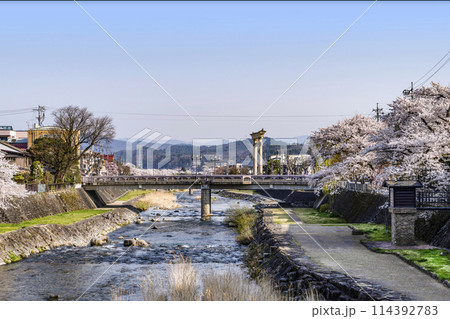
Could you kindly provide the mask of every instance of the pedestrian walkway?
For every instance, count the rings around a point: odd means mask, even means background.
[[[382,286],[389,289],[400,292],[418,300],[450,300],[450,289],[429,276],[403,261],[395,255],[376,253],[369,250],[359,242],[365,237],[352,235],[351,229],[346,226],[327,226],[300,224],[290,224],[288,225],[280,225],[282,229],[294,237],[300,244],[306,255],[313,259],[317,263],[339,272],[345,273],[343,269],[350,275]],[[307,234],[307,232],[323,247],[321,249]],[[328,253],[324,253],[324,248]]]

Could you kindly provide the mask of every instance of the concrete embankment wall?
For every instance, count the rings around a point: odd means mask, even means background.
[[[290,204],[295,207],[303,207],[308,208],[313,207],[314,203],[317,199],[317,195],[315,195],[313,191],[307,191],[285,190],[257,190],[257,193],[261,195],[271,197],[282,201],[286,203]]]
[[[432,245],[440,247],[444,247],[450,250],[450,210],[445,211],[424,211],[420,212],[417,219],[415,223],[415,231],[416,237]]]
[[[329,210],[336,214],[340,215],[345,220],[352,223],[363,223],[365,222],[384,223],[387,215],[389,224],[390,223],[390,219],[387,208],[379,208],[389,200],[386,195],[351,191],[342,191],[338,194],[328,196],[328,201],[327,201]]]
[[[266,191],[257,191],[257,194],[249,194],[243,193],[224,190],[219,190],[218,195],[223,197],[235,199],[239,199],[253,202],[258,204],[263,203],[268,204],[271,202],[276,205],[277,201],[281,205],[285,205],[287,204],[294,207],[312,207],[317,197],[317,196],[312,193],[308,192],[286,191],[273,190],[265,192]]]
[[[24,221],[47,216],[54,215],[70,211],[85,209],[92,209],[97,207],[94,203],[83,189],[75,189],[71,190],[49,193],[34,194],[24,198],[20,198],[12,199],[8,207],[4,209],[0,208],[0,223],[19,223]]]
[[[125,187],[121,188],[109,187],[102,187],[95,191],[97,194],[105,204],[109,204],[115,201],[119,198],[126,194],[129,190],[129,189]]]
[[[87,246],[92,238],[105,234],[130,223],[138,216],[138,214],[126,208],[119,208],[107,213],[99,215],[68,225],[58,225],[54,224],[46,225],[37,225],[2,234],[0,234],[0,264],[9,263],[13,261],[17,261],[30,255],[54,248],[65,246]]]
[[[268,210],[263,210],[262,215],[258,220],[255,226],[256,234],[253,242],[250,247],[253,250],[260,252],[259,267],[265,270],[266,274],[272,277],[279,288],[286,294],[299,297],[312,288],[318,292],[328,300],[336,301],[361,300],[371,301],[372,299],[379,300],[409,300],[411,299],[398,293],[361,280],[357,279],[359,285],[350,277],[344,274],[329,270],[318,265],[304,254],[302,249],[296,245],[290,236],[282,232],[279,226],[273,224],[272,213]]]
[[[387,195],[350,191],[343,191],[338,194],[329,196],[326,202],[330,211],[341,216],[345,220],[352,223],[367,222],[372,222],[380,224],[391,223],[390,215],[387,208],[380,208],[383,204],[387,203],[388,199]],[[419,211],[415,224],[415,230],[416,238],[435,246],[442,247],[450,249],[450,211]]]
[[[221,190],[216,193],[220,196],[228,198],[243,200],[249,201],[255,203],[259,203],[265,200],[265,198],[261,197],[261,196],[243,193],[234,192],[225,190]]]
[[[105,187],[96,192],[101,201],[96,201],[95,197],[85,191],[81,188],[63,191],[34,194],[24,198],[16,198],[11,200],[8,207],[4,209],[0,208],[0,223],[19,223],[24,221],[47,216],[54,215],[70,211],[86,209],[93,209],[113,202],[118,198],[124,195],[129,190],[125,189],[117,189]]]

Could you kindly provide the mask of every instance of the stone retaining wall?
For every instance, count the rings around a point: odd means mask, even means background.
[[[68,225],[58,225],[54,224],[44,225],[37,225],[2,234],[0,234],[0,264],[9,263],[49,249],[65,246],[87,246],[92,238],[105,234],[130,223],[138,216],[138,214],[126,208],[119,208],[107,213],[99,215]]]
[[[76,189],[57,192],[53,192],[34,194],[24,198],[17,198],[10,200],[10,203],[8,207],[4,209],[0,209],[0,223],[19,223],[24,221],[47,216],[54,215],[70,211],[85,209],[92,209],[97,207],[84,190],[80,188],[81,189]]]
[[[330,211],[339,215],[348,222],[354,223],[371,222],[381,224],[385,224],[386,220],[389,225],[391,224],[391,215],[388,211],[388,208],[379,208],[389,200],[387,195],[349,191],[345,190],[337,194],[328,197],[327,203]],[[450,211],[419,211],[417,218],[415,220],[415,234],[417,239],[422,240],[431,245],[450,249]]]
[[[295,296],[297,300],[311,287],[321,294],[326,300],[337,301],[341,301],[363,300],[367,301],[378,300],[410,300],[412,299],[399,293],[386,289],[374,284],[357,279],[359,284],[356,284],[354,280],[347,275],[324,268],[318,265],[305,255],[302,249],[296,245],[290,236],[282,232],[280,227],[273,224],[272,213],[268,210],[263,210],[262,215],[258,220],[255,226],[256,230],[256,235],[252,245],[258,245],[263,251],[259,264],[274,280],[283,293]]]

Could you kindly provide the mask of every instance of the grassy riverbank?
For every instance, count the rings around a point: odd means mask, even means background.
[[[294,222],[286,213],[286,211],[292,212],[300,218],[303,223],[308,224],[324,224],[322,225],[331,224],[339,224],[348,225],[343,219],[338,216],[331,214],[327,212],[320,212],[314,209],[310,208],[290,208],[288,209],[276,208],[271,210],[273,213],[274,223],[279,224],[293,224]]]
[[[85,210],[80,210],[63,213],[34,219],[17,224],[0,224],[0,233],[4,233],[31,226],[41,224],[53,224],[66,225],[74,223],[97,215],[104,213],[108,211],[107,209],[87,209]]]
[[[255,190],[234,190],[231,192],[238,193],[253,195],[258,195],[258,192]]]
[[[139,196],[145,195],[149,193],[154,192],[154,190],[134,190],[127,192],[127,193],[118,199],[118,201],[128,201],[135,198]]]
[[[448,252],[444,250],[440,249],[431,249],[411,250],[407,249],[403,250],[396,249],[398,250],[383,250],[388,253],[394,252],[399,254],[411,262],[422,267],[428,271],[436,275],[439,280],[450,280],[450,256]]]

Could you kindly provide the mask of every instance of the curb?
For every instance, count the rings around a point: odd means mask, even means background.
[[[438,279],[437,275],[433,273],[421,266],[413,262],[402,255],[396,252],[382,251],[378,251],[373,248],[370,244],[370,241],[368,241],[360,240],[361,244],[374,253],[387,254],[395,255],[403,261],[421,271],[445,286],[449,288],[450,288],[450,282],[447,280],[442,280]]]

